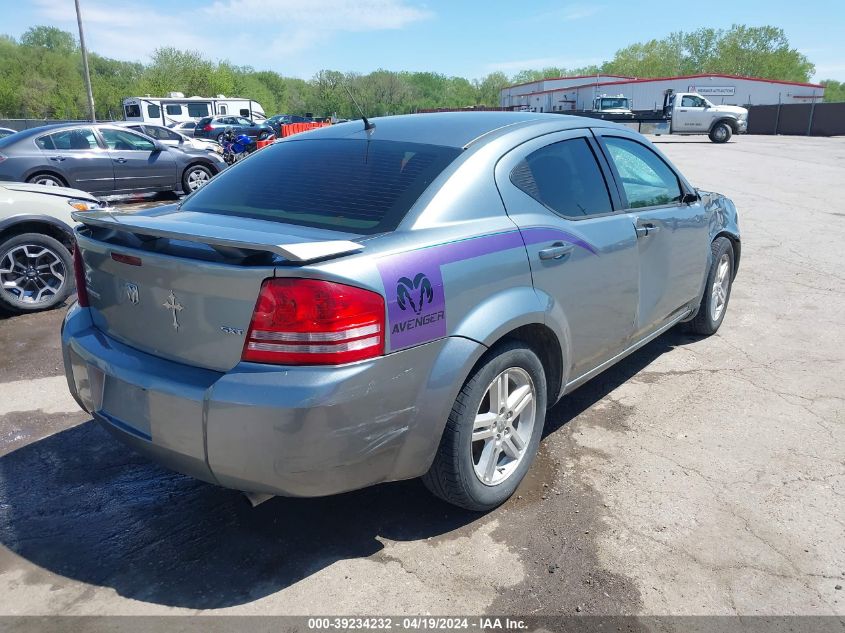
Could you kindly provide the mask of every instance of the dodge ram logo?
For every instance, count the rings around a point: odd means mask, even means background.
[[[396,292],[398,304],[403,311],[410,306],[414,311],[418,316],[426,303],[431,304],[434,296],[433,289],[430,281],[424,273],[418,273],[412,282],[408,277],[403,277],[399,279]]]

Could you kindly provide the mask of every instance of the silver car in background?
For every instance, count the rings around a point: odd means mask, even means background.
[[[386,481],[422,477],[431,492],[466,509],[487,510],[506,500],[526,474],[540,441],[547,409],[572,390],[678,323],[701,335],[713,334],[723,321],[740,256],[740,239],[734,203],[719,194],[697,191],[645,137],[612,123],[575,117],[526,113],[450,113],[412,115],[350,122],[291,137],[252,155],[177,205],[130,214],[78,212],[76,264],[79,299],[64,321],[62,340],[68,384],[79,404],[129,445],[169,467],[219,485],[254,493],[301,496],[329,495]]]
[[[119,196],[128,194],[176,191],[192,192],[201,187],[226,166],[221,157],[215,153],[189,148],[177,149],[116,124],[51,124],[25,130],[0,140],[0,181],[18,181],[49,186],[72,187],[100,196]]]

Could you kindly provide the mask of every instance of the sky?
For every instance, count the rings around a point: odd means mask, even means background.
[[[831,0],[794,2],[779,0],[744,0],[728,3],[717,0],[676,1],[669,3],[613,2],[571,2],[495,0],[330,0],[322,3],[311,0],[193,0],[175,3],[170,0],[81,0],[88,49],[110,58],[146,62],[156,48],[166,46],[196,50],[208,57],[306,79],[322,68],[365,73],[376,69],[430,71],[476,79],[498,69],[510,75],[527,68],[582,66],[610,59],[616,50],[634,42],[663,37],[670,32],[705,27],[727,28],[733,23],[784,27],[790,42],[816,64],[815,80],[845,78],[845,2]],[[72,0],[0,0],[1,32],[18,37],[31,26],[45,24],[77,32]],[[3,10],[3,5],[14,3],[15,11]]]

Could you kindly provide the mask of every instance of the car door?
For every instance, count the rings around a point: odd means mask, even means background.
[[[639,299],[635,337],[646,335],[676,317],[697,299],[706,267],[709,248],[709,236],[706,211],[694,189],[672,168],[666,160],[641,137],[618,130],[603,130],[596,133],[613,171],[626,212],[637,233],[639,280]]]
[[[707,131],[710,117],[706,107],[706,102],[701,98],[694,95],[682,95],[679,110],[679,119],[682,124],[679,131],[694,131],[698,132]]]
[[[100,195],[114,193],[114,173],[111,158],[105,148],[101,147],[92,128],[86,127],[75,127],[50,133],[36,138],[36,144],[50,169],[57,171],[67,182],[70,187]]]
[[[111,158],[114,169],[115,189],[116,193],[173,190],[178,186],[177,164],[170,151],[159,150],[153,141],[146,137],[128,130],[113,128],[98,128]]]
[[[496,166],[496,180],[508,214],[520,229],[526,246],[535,287],[548,303],[548,323],[568,345],[570,382],[586,375],[620,352],[630,340],[636,315],[638,286],[636,234],[629,218],[616,210],[619,200],[607,166],[591,133],[585,129],[551,134],[526,142],[505,155]]]

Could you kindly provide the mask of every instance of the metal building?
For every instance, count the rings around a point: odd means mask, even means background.
[[[604,95],[612,96],[621,95],[630,98],[632,110],[661,110],[664,92],[669,88],[677,92],[697,92],[715,104],[736,105],[764,105],[821,102],[824,94],[824,86],[816,84],[783,81],[719,74],[698,74],[684,76],[641,79],[614,75],[601,75],[552,78],[518,84],[503,88],[500,94],[500,104],[503,108],[541,112],[550,112],[591,109],[594,97]]]

